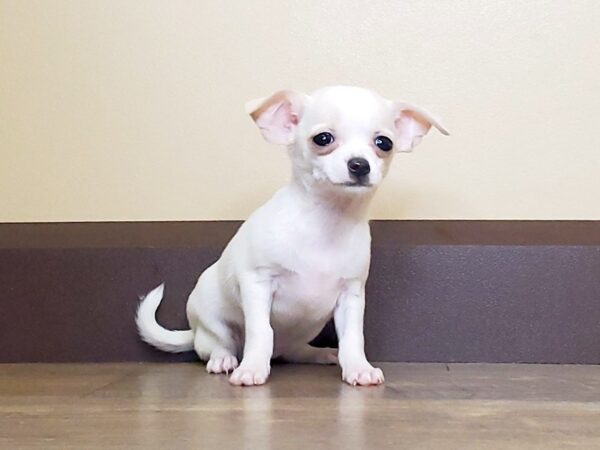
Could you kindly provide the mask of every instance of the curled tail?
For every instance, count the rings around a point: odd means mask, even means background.
[[[164,284],[161,284],[146,295],[142,300],[138,308],[136,318],[136,324],[140,335],[143,340],[149,344],[163,351],[175,353],[193,350],[194,334],[192,330],[168,330],[157,323],[155,316],[156,312],[163,297],[164,288]]]

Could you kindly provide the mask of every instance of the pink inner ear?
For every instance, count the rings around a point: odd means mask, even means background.
[[[427,133],[431,127],[431,123],[421,118],[412,111],[408,110],[400,111],[400,114],[395,121],[395,125],[398,135],[397,141],[398,151],[411,151],[415,146],[419,144],[422,139]]]
[[[286,99],[271,106],[264,111],[260,115],[256,120],[256,122],[260,129],[265,139],[270,142],[276,144],[288,144],[293,136],[294,129],[298,123],[298,116],[293,112],[291,103]]]

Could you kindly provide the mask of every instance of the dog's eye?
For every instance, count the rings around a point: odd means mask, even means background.
[[[334,142],[334,137],[331,133],[327,132],[323,132],[314,136],[312,140],[316,145],[321,146],[325,146],[329,145]]]
[[[388,137],[384,136],[377,136],[374,141],[375,145],[381,150],[386,152],[390,151],[393,147],[393,142]]]

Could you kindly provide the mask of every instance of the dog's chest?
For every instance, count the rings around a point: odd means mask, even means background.
[[[332,271],[306,270],[299,272],[292,272],[286,271],[277,276],[273,302],[273,311],[280,320],[286,318],[293,320],[302,318],[306,320],[321,320],[331,315],[343,286],[343,279]]]
[[[347,232],[333,233],[329,235],[314,232],[315,227],[308,227],[305,233],[298,232],[282,241],[274,248],[271,260],[276,262],[279,269],[275,279],[274,293],[272,310],[276,318],[294,323],[321,321],[330,317],[347,280],[366,277],[370,256],[368,225]]]

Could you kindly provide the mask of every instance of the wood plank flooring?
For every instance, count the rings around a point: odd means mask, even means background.
[[[263,387],[243,388],[230,386],[224,376],[207,375],[202,364],[38,364],[0,365],[0,449],[111,449],[115,448],[252,450],[327,449],[600,449],[600,366],[472,364],[382,364],[387,382],[382,387],[354,388],[341,383],[337,367],[278,365],[273,367],[271,380]]]

